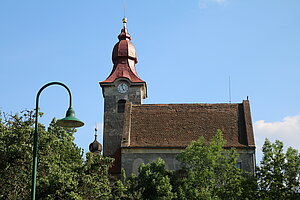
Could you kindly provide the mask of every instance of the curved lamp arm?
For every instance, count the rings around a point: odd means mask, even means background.
[[[54,85],[60,85],[62,86],[68,91],[69,95],[69,107],[72,107],[72,97],[70,89],[64,84],[60,82],[51,82],[46,84],[42,87],[41,87],[37,94],[36,99],[36,114],[38,113],[37,109],[38,111],[39,98],[42,91],[49,86]]]
[[[34,141],[33,155],[33,159],[32,180],[32,187],[31,194],[32,200],[35,200],[36,192],[36,184],[37,162],[38,141],[38,114],[39,98],[42,91],[49,86],[54,85],[58,85],[62,86],[68,91],[69,95],[69,107],[65,118],[62,119],[57,121],[58,124],[62,126],[67,127],[79,127],[84,125],[84,123],[79,120],[75,117],[75,113],[73,109],[72,108],[72,97],[70,89],[64,84],[60,82],[51,82],[49,83],[44,85],[38,92],[36,98],[35,119]]]

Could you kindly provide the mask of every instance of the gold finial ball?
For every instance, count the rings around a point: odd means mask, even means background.
[[[123,18],[122,21],[123,23],[127,23],[127,18]]]

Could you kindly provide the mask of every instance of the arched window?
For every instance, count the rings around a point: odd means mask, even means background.
[[[118,105],[117,112],[120,113],[124,113],[125,108],[126,100],[122,99],[118,101]]]
[[[238,161],[240,162],[237,162],[236,166],[237,168],[242,169],[242,162]]]

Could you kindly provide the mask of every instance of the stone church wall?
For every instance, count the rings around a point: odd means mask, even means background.
[[[238,149],[237,152],[239,154],[238,161],[237,159],[238,164],[242,170],[247,171],[254,175],[255,171],[256,162],[255,157],[255,149]]]
[[[129,149],[123,148],[122,153],[121,163],[123,169],[124,167],[127,177],[133,173],[138,174],[138,167],[143,163],[147,164],[160,158],[165,161],[166,169],[171,170],[178,170],[181,166],[180,162],[176,160],[176,156],[183,150],[181,149],[164,149],[160,148],[150,149],[145,149],[139,148],[141,149],[127,148]],[[247,150],[243,149],[244,150],[237,150],[239,155],[238,160],[238,165],[242,170],[250,172],[252,174],[254,174],[255,162],[255,150],[251,149]]]
[[[182,150],[176,149],[163,149],[160,148],[156,149],[122,149],[122,159],[121,157],[122,166],[125,170],[127,175],[131,175],[131,173],[133,173],[137,174],[139,165],[143,163],[147,164],[158,159],[158,158],[162,158],[165,161],[166,169],[171,170],[175,170],[180,168],[180,162],[176,160],[176,155]]]

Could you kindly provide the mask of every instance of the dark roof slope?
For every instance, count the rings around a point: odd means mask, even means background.
[[[227,147],[255,147],[252,126],[249,101],[245,100],[243,103],[237,104],[152,104],[134,105],[129,103],[126,105],[125,118],[122,147],[185,147],[190,144],[192,140],[196,140],[202,135],[207,141],[216,133],[217,129],[222,129],[224,137],[227,141]]]

